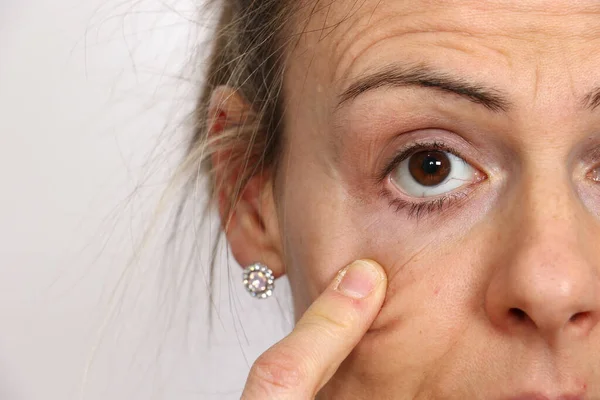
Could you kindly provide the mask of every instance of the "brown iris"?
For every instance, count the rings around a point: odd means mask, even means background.
[[[409,158],[409,171],[413,178],[420,184],[424,186],[435,186],[443,182],[448,176],[451,170],[451,163],[445,152],[433,150],[433,151],[428,150],[415,153]]]

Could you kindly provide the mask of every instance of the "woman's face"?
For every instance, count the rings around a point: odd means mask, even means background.
[[[373,258],[387,269],[389,284],[386,300],[373,326],[322,393],[331,398],[503,399],[526,394],[542,394],[552,398],[600,397],[600,2],[564,0],[466,1],[331,1],[313,8],[308,24],[298,21],[304,34],[292,55],[285,81],[286,115],[285,150],[278,176],[277,213],[298,317],[344,265],[358,258]]]

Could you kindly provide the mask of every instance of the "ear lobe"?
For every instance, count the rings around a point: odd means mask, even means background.
[[[272,194],[271,185],[262,183],[262,177],[255,176],[250,179],[239,200],[232,211],[225,233],[233,255],[240,265],[244,267],[256,262],[260,262],[268,266],[277,278],[285,273],[281,249],[281,241]]]
[[[238,187],[242,170],[251,160],[245,159],[255,152],[247,148],[249,141],[232,134],[231,130],[239,128],[245,124],[252,124],[254,115],[250,106],[236,91],[226,87],[219,87],[213,92],[209,107],[209,134],[210,142],[215,144],[215,150],[211,157],[214,174],[215,187],[222,224],[233,255],[238,263],[244,267],[256,262],[261,262],[269,267],[277,277],[284,273],[284,264],[282,260],[281,239],[279,232],[270,171],[263,171],[259,174],[250,177],[243,188]],[[236,132],[242,134],[244,130]],[[235,192],[239,189],[239,195]]]

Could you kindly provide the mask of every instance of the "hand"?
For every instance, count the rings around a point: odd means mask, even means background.
[[[256,400],[271,399],[278,400],[313,399],[321,388],[329,381],[342,362],[351,352],[371,325],[382,305],[387,285],[386,274],[380,265],[370,260],[359,260],[342,269],[331,284],[308,309],[288,336],[269,349],[258,358],[252,367],[242,395],[242,400]]]

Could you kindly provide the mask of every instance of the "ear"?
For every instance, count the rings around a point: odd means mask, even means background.
[[[284,268],[281,240],[275,205],[271,171],[261,169],[260,173],[251,177],[243,188],[239,188],[239,195],[235,203],[233,198],[238,188],[238,179],[246,163],[246,157],[255,153],[246,148],[248,141],[235,135],[231,138],[231,131],[240,128],[241,125],[254,123],[254,114],[251,106],[239,93],[228,87],[220,86],[212,92],[208,113],[210,143],[216,144],[211,160],[215,176],[215,187],[222,224],[233,255],[237,261],[243,268],[255,262],[260,262],[268,266],[277,278],[285,273]]]

